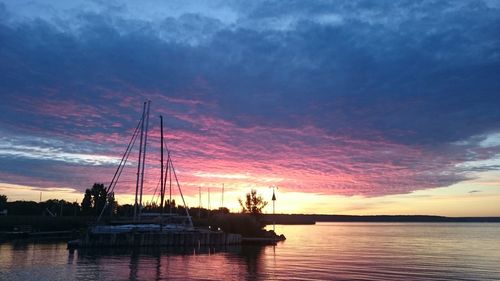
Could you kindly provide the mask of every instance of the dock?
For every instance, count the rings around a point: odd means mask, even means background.
[[[234,245],[241,244],[242,238],[240,234],[225,233],[221,231],[201,230],[181,230],[179,231],[147,232],[139,232],[107,233],[88,233],[81,239],[71,241],[67,244],[69,248],[82,248],[105,247],[141,247],[162,246],[173,247],[196,246],[213,245],[211,246],[230,245]]]

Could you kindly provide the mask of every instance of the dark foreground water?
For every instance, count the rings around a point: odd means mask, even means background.
[[[67,252],[65,243],[18,243],[0,244],[0,280],[280,280],[500,280],[500,224],[450,223],[441,224],[399,223],[327,223],[307,226],[277,226],[277,232],[286,234],[288,240],[275,246],[259,247],[233,247],[225,249],[180,249],[101,250]]]

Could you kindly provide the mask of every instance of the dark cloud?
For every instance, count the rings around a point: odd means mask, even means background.
[[[498,148],[479,149],[476,141],[460,147],[455,143],[500,131],[500,80],[496,78],[500,72],[499,38],[500,12],[481,1],[412,1],[395,3],[391,1],[358,1],[305,3],[301,1],[245,3],[233,2],[226,6],[239,16],[233,21],[226,15],[200,9],[179,15],[167,14],[160,19],[150,20],[137,16],[127,4],[112,10],[105,8],[95,11],[75,11],[63,18],[59,15],[42,15],[19,20],[15,11],[0,3],[0,93],[0,125],[11,134],[30,134],[101,143],[112,142],[110,150],[117,151],[136,121],[144,99],[152,99],[155,105],[153,114],[165,113],[171,130],[210,137],[216,125],[231,128],[226,134],[258,128],[300,130],[311,127],[321,131],[322,137],[310,136],[281,140],[275,136],[268,136],[266,143],[259,139],[242,140],[229,135],[215,140],[224,143],[227,158],[237,155],[252,157],[237,150],[258,149],[255,165],[267,160],[264,151],[270,147],[276,152],[299,143],[303,148],[338,146],[328,138],[343,138],[378,144],[373,149],[382,149],[386,143],[409,148],[412,157],[391,154],[388,159],[369,154],[365,148],[357,155],[353,144],[351,157],[333,171],[324,159],[332,160],[327,154],[316,158],[314,171],[334,178],[336,173],[361,173],[378,165],[384,166],[389,162],[395,166],[414,171],[409,182],[394,178],[371,178],[360,184],[314,182],[328,190],[350,189],[346,194],[381,194],[404,193],[415,189],[449,185],[468,178],[467,172],[485,168],[454,168],[461,162],[494,158]],[[304,163],[279,163],[280,168],[295,169],[307,167]],[[418,156],[419,152],[425,154],[426,164]],[[434,171],[427,171],[426,165],[434,167]],[[211,148],[215,154],[220,148]],[[6,170],[4,161],[0,170]]]

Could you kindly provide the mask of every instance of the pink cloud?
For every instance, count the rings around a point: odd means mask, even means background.
[[[163,113],[167,124],[165,137],[174,158],[182,183],[189,187],[204,186],[219,186],[224,182],[228,187],[261,186],[280,185],[284,190],[331,194],[377,196],[406,193],[416,190],[450,185],[465,178],[454,173],[453,166],[464,160],[451,157],[446,152],[432,151],[420,147],[394,143],[387,140],[376,131],[347,134],[338,134],[327,132],[312,125],[304,125],[295,128],[268,126],[243,127],[213,114],[221,111],[216,104],[190,98],[168,97],[159,92],[149,92],[134,96],[123,96],[120,92],[106,91],[103,97],[110,102],[114,102],[113,106],[97,104],[92,106],[73,101],[44,98],[35,98],[29,101],[23,100],[25,111],[35,111],[42,116],[58,118],[66,125],[80,126],[85,129],[68,132],[62,127],[55,135],[71,140],[95,145],[101,155],[121,157],[138,120],[129,116],[139,115],[142,108],[141,98],[146,96],[154,100],[151,113],[145,189],[149,193],[153,192],[159,180],[159,142],[160,136],[157,116]],[[70,178],[58,177],[60,184],[74,186],[82,190],[95,182],[108,182],[114,173],[114,167],[67,166],[57,168],[58,172],[64,170],[65,175],[78,175]],[[130,193],[135,190],[135,172],[136,155],[132,154],[120,185],[120,191]],[[210,86],[200,78],[191,86],[186,87],[185,91],[210,90]],[[141,92],[126,83],[121,83],[135,93]],[[369,140],[354,136],[371,134]],[[175,122],[184,122],[184,126],[170,126]],[[38,183],[43,186],[55,184],[54,182]],[[186,192],[194,195],[196,188],[192,188]],[[223,176],[201,177],[202,174]],[[110,128],[96,132],[95,128]],[[109,121],[114,118],[124,121]],[[235,175],[247,175],[242,178]]]
[[[393,143],[384,140],[370,141],[354,139],[330,135],[314,127],[306,127],[301,130],[297,129],[262,127],[240,128],[227,121],[201,115],[198,119],[202,129],[210,129],[201,133],[182,130],[168,130],[166,138],[184,182],[190,186],[211,185],[217,186],[224,182],[229,185],[234,184],[253,186],[277,184],[288,190],[331,194],[375,196],[410,192],[419,189],[448,185],[457,180],[453,174],[445,175],[454,163],[447,157],[421,149]],[[152,130],[150,137],[150,153],[158,153],[159,130]],[[199,173],[212,174],[223,174],[228,176],[222,177],[198,177]],[[158,156],[154,161],[148,162],[151,167],[158,166]],[[242,173],[250,175],[245,178],[231,177]],[[152,173],[159,178],[159,171]],[[193,123],[196,118],[188,117]]]

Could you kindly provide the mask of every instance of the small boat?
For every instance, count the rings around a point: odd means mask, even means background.
[[[89,228],[82,238],[68,242],[68,249],[80,248],[103,247],[162,246],[186,246],[219,245],[240,244],[242,239],[240,234],[225,233],[221,230],[203,229],[195,228],[184,199],[170,153],[164,141],[163,130],[163,118],[160,114],[161,144],[161,151],[160,206],[160,213],[143,213],[142,201],[145,163],[149,122],[150,101],[144,103],[142,116],[137,126],[110,184],[106,190],[107,194],[114,196],[114,189],[137,139],[140,135],[140,140],[133,219],[131,220],[102,223],[102,218],[105,211],[109,206],[107,201],[97,220],[97,224]],[[176,183],[184,206],[185,215],[174,214],[171,207],[169,213],[164,213],[164,206],[167,183],[169,183],[170,193],[170,198],[168,202],[172,202],[172,182]],[[167,149],[167,160],[164,166],[164,149]]]

